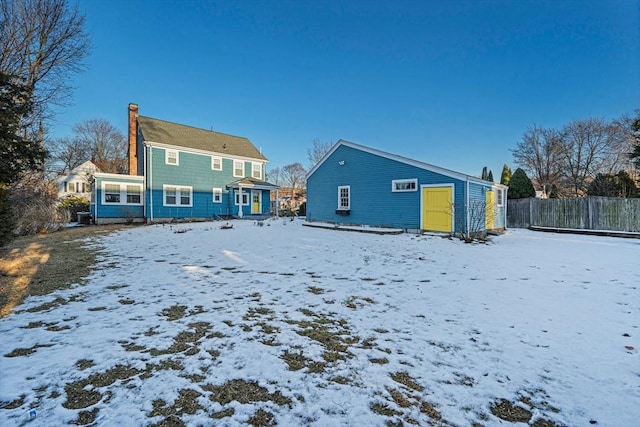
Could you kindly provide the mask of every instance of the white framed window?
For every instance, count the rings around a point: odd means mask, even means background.
[[[222,157],[212,156],[211,162],[211,166],[212,170],[215,170],[222,171]]]
[[[102,203],[107,205],[111,204],[124,205],[142,205],[142,192],[143,184],[130,183],[102,182]]]
[[[338,210],[349,210],[350,208],[350,186],[339,186],[338,189]]]
[[[175,150],[170,150],[166,149],[165,152],[165,163],[171,165],[179,165],[179,152]]]
[[[256,179],[262,179],[262,164],[258,163],[252,163],[252,177]]]
[[[234,160],[233,165],[234,169],[233,170],[233,176],[236,177],[244,177],[244,162],[242,161]]]
[[[67,185],[67,190],[65,191],[72,193],[70,192],[75,192],[75,182],[68,182]]]
[[[415,179],[406,179],[392,180],[392,192],[412,192],[417,191],[417,186],[418,188],[417,181],[419,180]]]
[[[126,184],[126,198],[127,204],[140,204],[141,202],[141,190],[142,190],[141,186],[137,185]]]
[[[497,189],[496,192],[496,204],[499,206],[503,206],[504,204],[504,190],[502,189]]]
[[[249,205],[249,194],[247,191],[243,191],[242,194],[242,205]],[[240,193],[239,190],[236,190],[235,193],[235,205],[238,206],[239,204],[240,197]]]
[[[175,206],[192,207],[192,187],[187,186],[163,185],[163,206]]]
[[[119,204],[121,199],[120,198],[120,184],[103,183],[104,203],[112,203]]]
[[[213,188],[213,202],[216,203],[222,203],[222,189],[220,188]]]

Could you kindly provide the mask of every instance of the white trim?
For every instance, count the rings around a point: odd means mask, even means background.
[[[337,190],[338,201],[336,210],[350,210],[351,208],[351,202],[350,204],[351,196],[350,185],[345,185],[347,186],[339,186],[338,185]],[[347,189],[348,191],[348,195],[347,200],[348,204],[345,208],[345,206],[341,206],[341,190],[343,189]]]
[[[213,188],[212,192],[213,196],[212,200],[214,204],[215,203],[222,203],[222,188]],[[219,197],[219,200],[216,200],[216,195],[220,196]]]
[[[142,182],[144,181],[144,176],[136,175],[129,175],[110,173],[95,173],[94,176],[96,178],[105,178],[130,180],[134,180]]]
[[[234,204],[235,206],[239,206],[239,197],[241,193],[242,195],[243,201],[242,206],[249,206],[249,192],[242,191],[243,187],[234,190]],[[245,204],[244,200],[246,196],[246,202]]]
[[[496,206],[500,207],[504,206],[504,190],[499,188],[495,188],[495,197],[496,195],[495,202]]]
[[[247,161],[251,161],[265,164],[268,163],[268,159],[263,159],[233,155],[226,153],[221,153],[217,152],[184,147],[144,140],[144,144],[152,147],[166,149],[187,153],[206,156],[210,156],[214,155],[230,159],[235,159]]]
[[[179,164],[179,151],[177,150],[169,149],[165,149],[165,164],[167,165],[178,166]],[[175,163],[173,163],[169,161],[170,157],[170,154],[175,154]]]
[[[409,165],[463,181],[467,179],[480,184],[495,186],[499,188],[505,188],[505,185],[490,182],[468,175],[450,170],[408,158],[361,145],[341,139],[336,143],[314,167],[307,173],[307,179],[341,146],[349,147],[361,151]]]
[[[168,207],[193,207],[193,189],[191,186],[181,185],[163,184],[163,206]],[[166,194],[167,188],[175,188],[175,194],[176,200],[175,204],[170,204],[166,202]],[[181,204],[182,190],[187,189],[189,190],[189,204]]]
[[[235,160],[234,158],[233,163],[233,177],[244,177],[245,171],[245,162],[241,160]],[[242,173],[239,175],[236,174],[236,165],[237,163],[241,163],[242,165]]]
[[[417,178],[413,178],[411,179],[400,179],[392,180],[391,191],[394,192],[414,192],[418,190],[418,180]],[[397,186],[399,184],[413,184],[413,188],[405,189],[398,189]]]
[[[211,156],[211,168],[212,170],[221,171],[223,170],[223,158],[219,156]],[[215,160],[219,160],[220,162],[220,167],[218,168],[217,169],[214,165]]]
[[[451,194],[452,198],[451,205],[451,233],[455,233],[455,226],[456,206],[455,187],[455,183],[443,183],[441,184],[426,184],[420,185],[420,218],[419,229],[423,229],[422,228],[424,221],[424,204],[423,189],[428,188],[451,187]]]
[[[101,190],[101,204],[104,206],[142,206],[144,202],[144,191],[142,183],[121,181],[120,182],[108,181],[102,181],[100,186]],[[119,202],[106,202],[106,185],[118,185]],[[136,203],[127,203],[127,186],[133,186],[139,188],[140,192],[140,202]]]

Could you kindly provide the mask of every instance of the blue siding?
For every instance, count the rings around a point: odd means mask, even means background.
[[[103,182],[116,183],[123,185],[130,184],[138,184],[143,185],[143,178],[128,175],[114,176],[101,176],[97,174],[94,184],[94,191],[95,197],[91,207],[92,216],[98,220],[101,218],[122,218],[127,219],[140,218],[144,218],[144,205],[134,205],[125,204],[123,199],[121,204],[107,204],[103,203],[103,191],[102,186]],[[144,191],[141,195],[144,204]]]
[[[454,196],[456,208],[464,205],[465,193],[465,181],[433,172],[380,156],[342,145],[338,147],[308,179],[307,186],[307,219],[311,221],[320,221],[350,224],[366,224],[374,226],[420,229],[420,186],[432,184],[454,184]],[[338,203],[338,186],[351,185],[351,210],[349,216],[342,216],[335,213]],[[407,192],[392,192],[392,180],[418,178],[417,191]],[[464,215],[460,215],[458,210],[455,220],[455,230],[459,231],[464,225]]]
[[[169,165],[165,163],[165,149],[156,147],[146,147],[147,173],[149,177],[146,190],[148,197],[148,219],[157,220],[175,218],[210,218],[216,215],[238,215],[238,208],[235,204],[235,190],[227,188],[226,185],[240,178],[233,176],[233,159],[222,157],[222,171],[213,170],[211,166],[211,155],[206,155],[180,151],[178,165]],[[192,206],[187,207],[175,206],[165,206],[163,196],[163,185],[170,185],[192,187]],[[261,209],[263,214],[269,214],[269,191],[263,191]],[[213,188],[222,188],[222,203],[213,203]],[[252,161],[244,161],[245,176],[251,176]],[[251,215],[251,205],[243,206],[243,216]],[[242,191],[250,193],[250,188]]]

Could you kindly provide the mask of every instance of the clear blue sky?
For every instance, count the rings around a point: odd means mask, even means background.
[[[334,142],[341,138],[472,175],[479,175],[483,166],[489,166],[498,180],[504,162],[513,165],[510,151],[528,126],[560,127],[570,121],[589,117],[614,118],[640,108],[640,0],[518,1],[394,1],[353,0],[337,1],[251,1],[81,0],[79,4],[86,18],[93,45],[86,72],[74,78],[74,105],[59,110],[54,136],[70,135],[73,124],[91,118],[106,118],[125,133],[128,102],[138,103],[142,115],[246,137],[262,150],[272,167],[298,161],[308,166],[306,151],[314,138]]]

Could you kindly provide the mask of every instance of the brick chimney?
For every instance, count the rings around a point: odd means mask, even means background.
[[[129,144],[128,153],[129,175],[138,175],[138,155],[137,148],[138,150],[137,139],[138,129],[137,125],[138,109],[138,105],[130,102],[128,109],[128,142]]]

